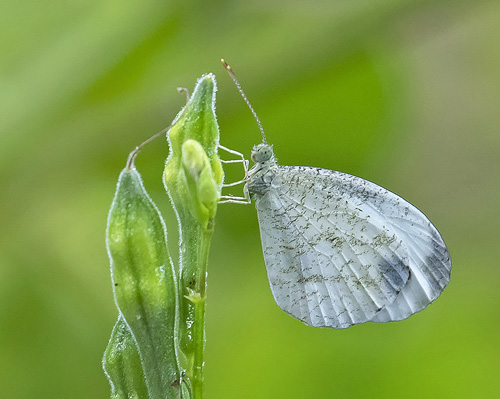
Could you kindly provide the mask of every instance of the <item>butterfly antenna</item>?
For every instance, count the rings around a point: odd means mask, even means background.
[[[235,84],[243,99],[252,113],[257,122],[258,125],[262,135],[264,145],[265,144],[267,144],[265,133],[262,126],[261,122],[251,104],[250,103],[241,87],[241,86],[232,69],[224,60],[225,59],[221,59],[221,61],[224,67],[227,71],[231,78]]]

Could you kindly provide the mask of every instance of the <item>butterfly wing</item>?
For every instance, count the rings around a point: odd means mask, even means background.
[[[449,282],[451,263],[447,249],[439,233],[423,213],[403,199],[391,192],[375,184],[354,176],[329,170],[309,167],[277,166],[269,189],[265,194],[255,196],[265,261],[272,293],[278,305],[287,313],[311,326],[321,327],[344,328],[369,321],[382,322],[401,320],[421,310],[438,297]]]

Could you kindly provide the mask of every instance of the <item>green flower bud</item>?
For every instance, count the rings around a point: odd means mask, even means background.
[[[115,300],[124,321],[127,325],[138,349],[150,399],[178,398],[180,394],[181,379],[176,354],[175,327],[177,292],[175,278],[166,243],[166,231],[162,217],[144,188],[139,174],[133,167],[124,169],[119,178],[115,195],[108,218],[107,243],[110,260]],[[126,333],[120,328],[121,336]]]
[[[111,399],[137,399],[148,398],[148,393],[142,369],[140,357],[134,339],[128,327],[120,315],[114,327],[110,340],[103,357],[103,368],[111,386]]]
[[[178,114],[168,135],[170,146],[170,154],[165,165],[164,182],[177,214],[180,234],[179,285],[180,300],[179,305],[179,357],[193,398],[201,398],[203,394],[203,375],[205,340],[204,318],[205,314],[206,284],[208,254],[223,177],[221,162],[217,155],[217,149],[219,138],[219,131],[215,114],[215,95],[216,91],[215,76],[208,74],[199,79],[192,96],[183,110]]]
[[[188,103],[175,119],[174,124],[168,133],[171,151],[165,167],[164,176],[164,181],[177,212],[183,213],[188,212],[203,229],[212,229],[223,178],[223,173],[220,160],[217,155],[217,147],[219,134],[214,105],[216,88],[214,75],[208,74],[199,79],[196,87]]]
[[[189,209],[200,225],[207,229],[209,223],[215,216],[217,204],[220,197],[220,192],[219,185],[215,182],[214,174],[207,155],[200,143],[192,139],[187,139],[182,146],[182,167],[181,176],[184,171],[186,189],[186,196],[188,199]]]

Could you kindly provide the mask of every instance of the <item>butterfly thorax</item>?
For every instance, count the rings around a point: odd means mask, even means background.
[[[252,151],[251,158],[255,163],[248,173],[248,177],[246,186],[249,193],[252,198],[259,197],[267,193],[269,190],[277,168],[277,162],[271,146],[262,142],[261,144],[255,145]]]

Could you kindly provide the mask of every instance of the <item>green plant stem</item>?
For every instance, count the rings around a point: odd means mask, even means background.
[[[182,266],[179,291],[188,294],[183,297],[181,305],[181,334],[179,338],[181,349],[186,356],[186,376],[192,385],[192,399],[203,399],[204,373],[205,333],[205,309],[206,305],[207,269],[209,251],[213,230],[203,230],[199,224],[189,215],[185,215],[182,233]]]
[[[200,255],[199,282],[199,287],[200,301],[195,303],[194,324],[194,337],[193,380],[193,399],[200,399],[203,397],[204,373],[205,335],[205,320],[206,298],[206,292],[207,280],[206,282],[208,258],[212,232],[203,232],[200,247]]]

